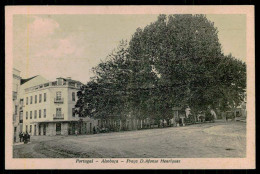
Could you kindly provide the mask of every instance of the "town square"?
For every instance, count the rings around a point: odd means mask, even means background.
[[[14,37],[12,79],[12,154],[14,159],[27,158],[180,158],[245,158],[247,151],[247,127],[248,119],[247,98],[246,29],[246,16],[237,14],[228,15],[222,14],[186,14],[106,15],[35,15],[13,15],[13,33]],[[127,161],[132,164],[136,161]]]

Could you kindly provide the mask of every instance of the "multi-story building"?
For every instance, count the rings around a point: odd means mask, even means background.
[[[18,113],[19,107],[19,95],[21,79],[20,75],[20,71],[14,68],[13,69],[13,83],[12,88],[13,106],[13,134],[14,142],[17,142],[19,138],[19,133],[22,127],[20,127],[21,125],[19,119],[19,111]]]
[[[40,76],[37,76],[22,85],[23,95],[22,99],[24,104],[23,111],[23,131],[28,133],[32,135],[63,135],[74,134],[76,130],[81,134],[92,133],[94,127],[97,128],[99,121],[94,119],[86,118],[81,119],[75,112],[75,106],[77,99],[77,93],[83,84],[81,82],[73,80],[70,78],[58,78],[54,81],[50,82]]]

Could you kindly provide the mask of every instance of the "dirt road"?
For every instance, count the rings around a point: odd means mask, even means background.
[[[206,158],[229,157],[245,157],[246,153],[246,124],[239,122],[218,122],[216,123],[208,123],[192,125],[184,127],[175,127],[156,129],[152,129],[112,133],[97,134],[93,135],[67,136],[56,136],[52,137],[46,136],[42,136],[32,137],[32,143],[25,145],[14,145],[13,154],[14,158],[114,158],[144,158],[148,157],[181,158],[198,158],[202,157]]]

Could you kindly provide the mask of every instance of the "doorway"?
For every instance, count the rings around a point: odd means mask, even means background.
[[[16,142],[16,137],[17,127],[14,127],[14,142]]]
[[[39,125],[39,135],[41,135],[41,125]]]
[[[56,135],[60,135],[61,133],[61,123],[56,123]]]
[[[36,137],[36,125],[34,125],[34,134]]]
[[[46,124],[44,124],[43,127],[43,135],[46,135]]]

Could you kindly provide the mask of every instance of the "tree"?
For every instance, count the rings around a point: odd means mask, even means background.
[[[235,103],[236,106],[241,100],[241,97],[245,90],[246,68],[244,63],[235,59],[231,56],[224,56],[221,49],[221,45],[218,39],[218,32],[213,23],[208,20],[205,15],[168,15],[160,15],[157,21],[147,26],[143,30],[138,29],[130,42],[129,55],[129,59],[140,59],[139,67],[148,69],[153,66],[157,75],[157,79],[153,79],[153,85],[161,90],[156,98],[161,100],[155,103],[162,106],[161,110],[166,110],[167,106],[182,105],[180,106],[189,105],[195,110],[206,109],[209,105],[215,107],[224,102]],[[140,77],[145,77],[139,73]]]
[[[76,107],[81,117],[89,116],[94,118],[105,119],[115,119],[113,120],[124,119],[126,118],[128,105],[127,102],[126,87],[129,78],[127,66],[128,62],[126,58],[127,54],[127,41],[121,41],[117,49],[107,56],[106,61],[100,63],[95,67],[93,69],[95,75],[90,82],[89,82],[78,92],[78,96],[79,100],[77,102]]]
[[[79,99],[77,106],[80,116],[84,116],[88,115],[95,118],[114,119],[126,120],[128,117],[133,118],[142,119],[149,118],[154,120],[167,119],[172,117],[172,108],[175,106],[189,106],[195,111],[206,110],[209,106],[215,108],[219,108],[224,111],[231,107],[235,107],[239,105],[243,99],[246,87],[246,64],[236,59],[231,55],[225,56],[222,52],[221,45],[218,39],[218,31],[213,22],[210,22],[205,15],[159,15],[157,20],[143,29],[138,28],[132,37],[129,43],[122,41],[114,52],[109,55],[106,60],[93,69],[95,75],[91,81],[78,93]]]

